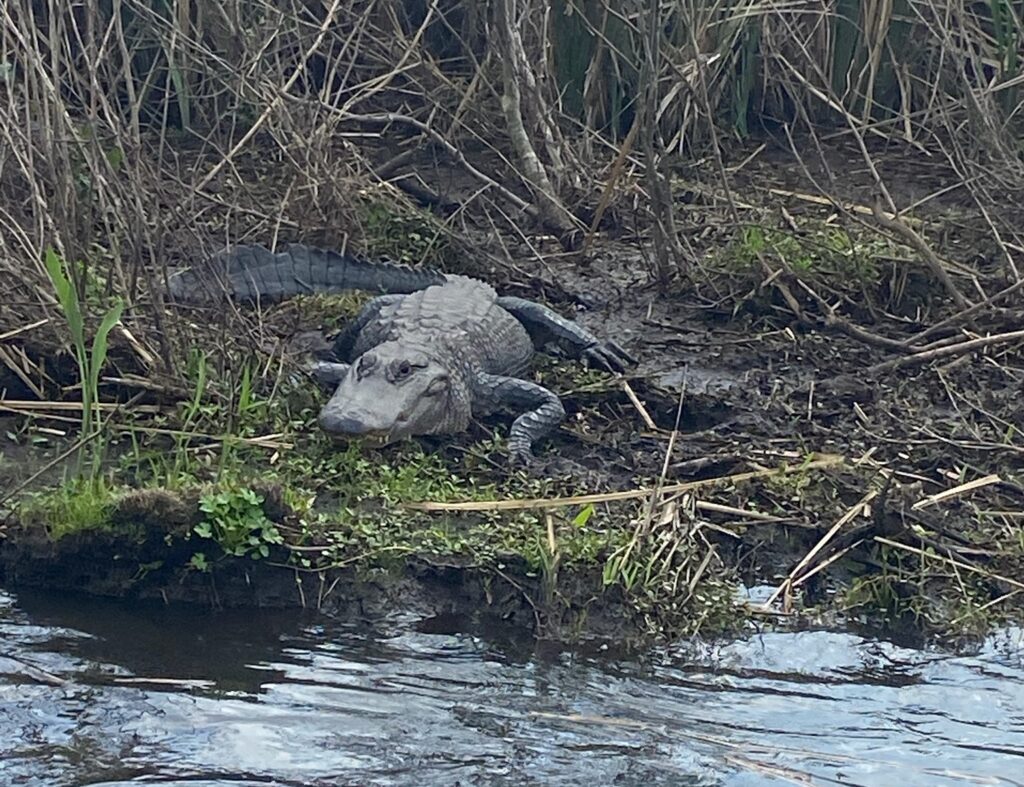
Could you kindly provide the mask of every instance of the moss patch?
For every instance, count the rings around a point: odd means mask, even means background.
[[[427,211],[378,194],[368,193],[357,203],[357,213],[360,220],[367,252],[374,257],[387,259],[406,264],[418,264],[442,259],[449,247],[448,231],[438,219]]]
[[[878,257],[892,255],[895,249],[876,236],[819,221],[808,221],[797,230],[751,225],[742,228],[737,238],[722,252],[720,260],[724,265],[740,270],[759,270],[758,253],[782,262],[789,269],[799,276],[811,278],[836,278],[851,284],[876,284],[881,274]]]

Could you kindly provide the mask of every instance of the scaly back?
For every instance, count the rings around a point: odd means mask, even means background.
[[[357,355],[381,341],[399,341],[428,347],[471,365],[475,369],[492,374],[518,374],[526,369],[533,354],[533,345],[528,333],[520,322],[497,304],[497,294],[489,284],[469,277],[451,275],[445,282],[408,295],[383,307],[374,327],[366,331],[354,347]]]

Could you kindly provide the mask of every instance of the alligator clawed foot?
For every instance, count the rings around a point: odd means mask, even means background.
[[[510,463],[516,469],[523,470],[529,477],[536,478],[590,480],[591,472],[582,464],[566,457],[557,455],[541,458],[532,454],[512,453],[510,457]]]
[[[549,477],[560,474],[553,466],[552,460],[547,458],[543,459],[534,455],[530,449],[511,449],[509,456],[510,468],[514,471],[523,471],[529,477],[537,479]]]
[[[609,372],[616,373],[622,373],[630,366],[638,363],[636,358],[613,340],[593,345],[585,349],[583,353],[584,360],[590,365],[597,366]]]
[[[539,464],[538,460],[528,448],[523,448],[509,447],[508,463],[511,470],[524,470],[529,474],[533,474],[536,470]]]

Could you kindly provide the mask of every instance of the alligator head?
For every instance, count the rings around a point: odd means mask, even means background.
[[[319,426],[329,435],[341,437],[368,437],[382,445],[399,441],[417,435],[442,433],[464,428],[469,416],[459,404],[466,399],[457,395],[459,386],[454,385],[450,370],[428,351],[396,342],[388,342],[375,347],[356,359],[319,415]]]

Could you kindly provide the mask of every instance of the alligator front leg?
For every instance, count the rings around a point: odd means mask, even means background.
[[[636,364],[637,360],[617,343],[611,340],[604,343],[579,324],[568,320],[544,305],[514,296],[502,296],[497,299],[497,304],[510,313],[523,324],[538,348],[553,341],[566,350],[575,358],[581,358],[610,372],[623,372],[630,365]]]
[[[324,386],[335,386],[339,384],[345,376],[350,368],[350,364],[319,361],[310,365],[308,369],[311,376]]]
[[[389,304],[396,303],[407,296],[400,294],[393,294],[374,297],[367,302],[352,321],[348,323],[334,340],[333,352],[338,359],[346,361],[351,360],[351,353],[362,332],[370,323],[378,318],[382,309]]]
[[[474,410],[481,412],[493,411],[504,407],[522,412],[512,423],[509,439],[510,461],[514,464],[529,464],[533,459],[532,444],[558,426],[564,420],[565,412],[561,400],[551,391],[537,384],[519,378],[481,374],[474,389]]]

